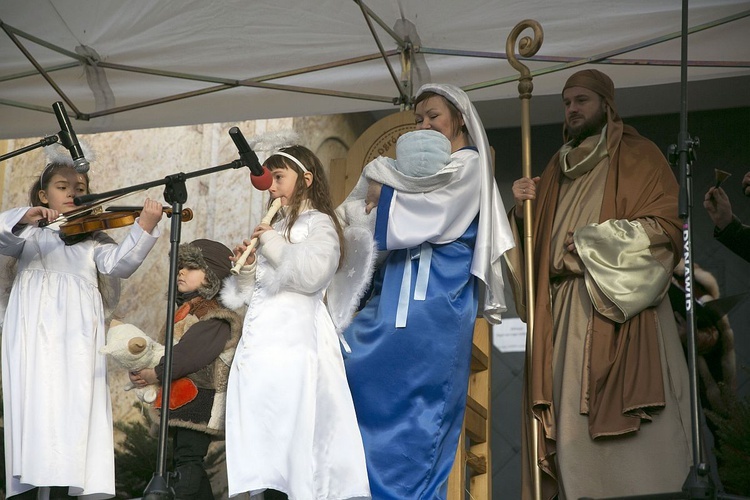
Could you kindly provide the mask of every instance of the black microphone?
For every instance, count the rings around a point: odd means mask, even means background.
[[[58,101],[53,104],[53,109],[62,130],[58,133],[62,145],[68,149],[73,160],[74,167],[78,173],[86,173],[89,169],[89,163],[86,159],[65,110],[63,103]]]
[[[229,129],[229,134],[235,144],[241,159],[245,166],[249,168],[251,172],[251,182],[256,189],[261,190],[266,190],[270,188],[273,180],[269,170],[261,165],[255,152],[250,147],[239,128],[235,126]]]

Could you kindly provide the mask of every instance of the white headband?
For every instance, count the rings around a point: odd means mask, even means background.
[[[291,155],[287,153],[279,151],[275,152],[269,156],[279,155],[287,158],[291,160],[301,168],[303,172],[307,173],[309,171],[298,159]]]

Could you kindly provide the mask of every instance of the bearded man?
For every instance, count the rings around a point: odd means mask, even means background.
[[[539,450],[544,498],[575,499],[680,492],[692,464],[688,371],[667,292],[682,246],[681,223],[678,217],[678,185],[667,161],[656,145],[622,123],[615,106],[613,80],[598,70],[583,70],[568,78],[562,93],[565,110],[564,144],[539,177],[518,179],[512,187],[516,205],[509,213],[518,247],[506,253],[518,312],[523,320],[534,315],[534,341],[531,366],[525,367],[524,408],[531,406],[540,424]],[[524,251],[533,251],[535,275],[535,309],[527,312],[523,256]],[[523,248],[523,201],[532,199],[534,249]],[[524,499],[532,496],[526,421],[524,417]]]

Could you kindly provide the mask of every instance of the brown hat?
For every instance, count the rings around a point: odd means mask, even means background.
[[[201,296],[211,299],[218,293],[221,287],[222,280],[230,274],[231,268],[229,257],[233,254],[228,247],[216,241],[205,239],[199,239],[189,243],[180,245],[178,256],[178,268],[186,267],[192,269],[200,269],[205,272],[207,285],[198,290]]]
[[[562,92],[571,87],[582,87],[590,90],[602,96],[614,112],[616,109],[614,101],[615,97],[615,87],[613,82],[609,76],[600,71],[593,69],[585,69],[577,72],[570,76],[563,87]]]

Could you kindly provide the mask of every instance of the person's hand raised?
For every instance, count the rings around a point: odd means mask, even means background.
[[[526,176],[515,181],[512,186],[512,191],[515,203],[515,215],[517,219],[522,220],[524,216],[523,203],[527,200],[534,200],[536,197],[536,187],[541,177],[528,178]]]
[[[724,229],[732,220],[733,216],[730,202],[726,194],[722,188],[712,186],[705,195],[703,204],[709,216],[712,220],[715,226],[720,230]]]
[[[29,209],[20,220],[19,223],[25,225],[37,222],[43,220],[50,222],[54,221],[60,215],[58,211],[42,206],[34,206]]]
[[[163,216],[164,211],[162,205],[156,201],[148,198],[144,201],[143,208],[139,216],[138,222],[145,232],[151,233]]]

